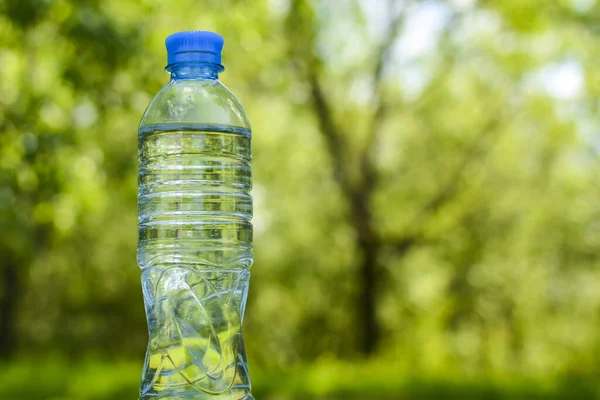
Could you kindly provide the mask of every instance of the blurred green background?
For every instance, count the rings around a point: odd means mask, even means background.
[[[255,226],[255,262],[244,329],[256,399],[444,399],[600,399],[600,4],[594,0],[454,0],[450,1],[320,0],[172,1],[148,0],[0,0],[0,398],[4,400],[134,400],[137,395],[147,335],[136,250],[137,123],[153,95],[166,83],[164,38],[172,32],[188,29],[216,30],[225,37],[223,80],[242,101],[253,123]]]

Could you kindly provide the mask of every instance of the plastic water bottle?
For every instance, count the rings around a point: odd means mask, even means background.
[[[252,399],[250,383],[241,328],[248,289],[250,267],[253,262],[252,244],[251,157],[251,133],[249,120],[243,108],[231,92],[219,80],[219,75],[224,69],[221,64],[222,36],[211,32],[196,31],[175,33],[166,39],[170,82],[159,91],[146,110],[139,126],[139,222],[138,263],[142,271],[142,285],[149,331],[149,339],[141,386],[141,399],[225,399],[229,400]]]

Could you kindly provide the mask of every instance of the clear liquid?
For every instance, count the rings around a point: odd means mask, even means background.
[[[248,289],[249,271],[253,261],[252,248],[252,202],[249,192],[251,188],[251,143],[249,130],[224,126],[192,125],[169,125],[142,126],[139,133],[139,228],[138,263],[142,270],[142,282],[149,332],[149,341],[142,378],[141,399],[251,399],[249,378],[241,328]]]

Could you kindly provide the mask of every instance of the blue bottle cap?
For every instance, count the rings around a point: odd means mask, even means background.
[[[224,44],[224,40],[222,36],[216,33],[207,31],[182,31],[170,35],[166,38],[165,42],[168,58],[168,65],[183,62],[204,62],[218,65],[222,67],[221,62],[221,52]]]

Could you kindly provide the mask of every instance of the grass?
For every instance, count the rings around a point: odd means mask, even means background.
[[[266,371],[256,368],[252,369],[254,395],[259,400],[286,399],[427,400],[600,400],[600,383],[591,378],[568,376],[536,381],[513,378],[497,378],[467,379],[452,375],[423,377],[399,373],[383,363],[372,362],[363,364],[328,361],[315,364],[295,367],[286,371]],[[59,358],[51,358],[43,360],[23,359],[0,365],[3,372],[0,376],[0,400],[137,400],[139,382],[141,374],[141,362],[119,361],[114,362],[93,360],[71,363]]]

